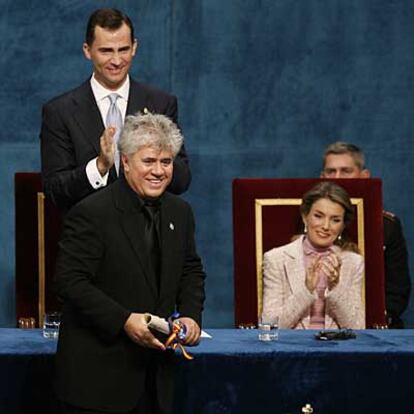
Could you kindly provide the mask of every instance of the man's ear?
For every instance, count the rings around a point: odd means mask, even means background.
[[[87,59],[91,60],[90,49],[89,45],[87,43],[83,43],[83,50],[84,54]]]
[[[363,169],[360,174],[360,178],[370,178],[371,175],[369,170],[367,169]]]
[[[135,37],[132,48],[132,56],[136,56],[135,55],[138,49],[139,45],[138,41]]]
[[[124,154],[121,154],[121,161],[123,166],[124,172],[128,173],[129,171],[130,170],[128,157]]]

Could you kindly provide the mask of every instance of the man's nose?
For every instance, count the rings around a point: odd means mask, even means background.
[[[114,52],[111,59],[111,63],[115,65],[119,65],[121,62],[121,58],[118,52]]]
[[[163,174],[163,170],[162,165],[160,162],[156,162],[153,166],[152,173],[155,175],[161,175]]]

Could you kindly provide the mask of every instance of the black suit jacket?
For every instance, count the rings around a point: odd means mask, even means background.
[[[400,220],[393,214],[388,212],[384,212],[384,252],[385,274],[385,296],[389,328],[403,328],[404,326],[401,316],[407,307],[410,298],[411,284],[408,262],[408,252]]]
[[[85,168],[88,162],[100,154],[100,138],[104,129],[104,125],[90,85],[90,80],[86,80],[81,86],[58,97],[53,99],[44,105],[42,113],[42,123],[40,136],[41,142],[41,153],[42,175],[45,194],[62,210],[67,210],[81,199],[95,191],[88,181]],[[177,102],[176,97],[156,89],[130,79],[130,87],[127,114],[133,114],[146,108],[151,112],[164,114],[177,123]],[[174,161],[174,173],[172,182],[169,187],[169,191],[178,194],[187,190],[191,181],[191,175],[184,145]],[[115,181],[117,175],[113,167],[110,172],[109,182]]]
[[[163,194],[160,210],[160,225],[162,260],[159,295],[156,286],[155,279],[147,264],[148,256],[143,239],[144,216],[136,195],[126,183],[125,179],[121,178],[106,188],[84,199],[69,212],[66,218],[57,262],[56,277],[57,294],[63,301],[63,314],[57,354],[57,375],[56,388],[59,399],[75,406],[111,412],[122,412],[131,410],[137,403],[144,389],[145,377],[149,369],[156,370],[159,400],[165,408],[169,403],[170,388],[171,353],[146,349],[132,342],[124,331],[123,326],[131,312],[149,312],[166,318],[176,309],[184,316],[191,317],[201,325],[201,315],[204,299],[204,272],[195,248],[193,216],[190,206],[183,200],[168,193]]]

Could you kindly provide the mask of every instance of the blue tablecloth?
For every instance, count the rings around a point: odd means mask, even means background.
[[[265,410],[270,413],[302,413],[301,408],[307,403],[311,403],[315,414],[352,413],[391,413],[413,412],[412,401],[414,394],[414,330],[364,331],[357,332],[357,338],[352,340],[323,342],[315,340],[313,331],[303,331],[281,330],[278,342],[264,343],[257,340],[257,332],[253,330],[211,330],[214,340],[205,340],[194,352],[195,360],[179,372],[181,376],[181,395],[182,413],[253,413],[257,410]]]
[[[187,361],[178,356],[176,413],[216,414],[225,413],[255,413],[258,409],[271,413],[292,414],[301,413],[301,408],[307,403],[311,403],[315,414],[352,413],[401,413],[414,411],[411,407],[414,394],[414,330],[359,331],[355,340],[322,342],[314,340],[312,331],[281,330],[278,342],[266,343],[258,342],[256,330],[207,330],[214,339],[204,339],[199,346],[190,349],[196,359]],[[26,413],[34,411],[36,405],[43,407],[46,413],[51,393],[51,385],[53,373],[53,358],[56,348],[56,341],[42,338],[40,330],[0,329],[0,413]]]

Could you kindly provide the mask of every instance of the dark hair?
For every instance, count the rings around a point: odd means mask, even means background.
[[[124,22],[130,29],[131,35],[131,41],[134,42],[134,30],[133,25],[129,17],[118,9],[108,8],[101,9],[97,9],[89,18],[87,26],[86,33],[85,41],[90,47],[95,39],[95,31],[96,25],[105,29],[114,30],[119,29]]]
[[[354,210],[349,196],[345,189],[333,182],[324,181],[317,184],[304,194],[300,208],[301,214],[307,216],[315,202],[321,199],[327,199],[342,206],[344,210],[344,222],[345,228],[352,222],[354,215]],[[358,248],[355,243],[350,241],[346,234],[343,233],[340,239],[334,242],[343,249],[358,252]]]

